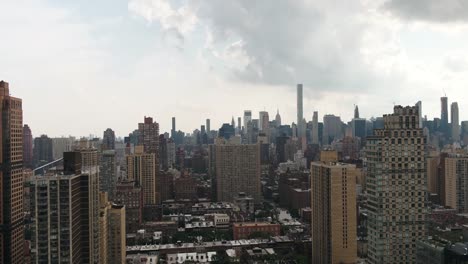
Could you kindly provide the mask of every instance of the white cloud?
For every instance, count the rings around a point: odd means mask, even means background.
[[[186,6],[182,6],[178,8],[174,8],[169,1],[163,0],[130,0],[128,6],[129,10],[135,14],[144,17],[149,22],[159,22],[161,26],[164,30],[171,30],[169,29],[177,30],[182,35],[192,31],[197,22],[197,18],[193,12]]]
[[[390,0],[385,3],[383,7],[401,18],[409,20],[415,20],[435,22],[439,23],[458,22],[468,22],[468,2],[464,0],[442,0],[444,1],[436,0]]]

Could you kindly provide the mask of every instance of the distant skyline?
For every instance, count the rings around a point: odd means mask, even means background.
[[[0,43],[0,79],[9,82],[12,95],[23,99],[24,123],[29,125],[35,137],[45,134],[52,136],[87,136],[91,134],[101,137],[105,128],[112,128],[118,136],[124,136],[135,129],[144,116],[151,116],[159,123],[161,133],[171,131],[171,117],[176,116],[178,130],[191,132],[205,123],[206,118],[211,119],[211,130],[218,129],[222,123],[230,123],[232,117],[243,117],[243,110],[252,110],[253,118],[258,118],[258,111],[267,110],[272,120],[278,108],[284,125],[296,121],[296,84],[304,84],[304,118],[312,120],[313,111],[319,111],[319,121],[326,114],[340,115],[345,122],[353,117],[354,105],[359,105],[360,117],[369,118],[392,112],[393,104],[413,105],[420,99],[423,103],[423,115],[440,118],[440,97],[446,93],[450,103],[457,101],[460,111],[460,121],[468,120],[468,92],[468,6],[457,0],[405,0],[299,1],[295,0],[272,2],[268,0],[249,1],[183,0],[2,0],[0,4],[0,33],[3,37]]]

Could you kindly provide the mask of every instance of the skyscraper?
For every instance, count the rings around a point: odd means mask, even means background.
[[[75,138],[73,137],[62,137],[58,138],[52,138],[52,152],[53,160],[57,160],[58,159],[63,158],[63,153],[66,152],[71,151],[73,147],[75,142]]]
[[[468,156],[452,154],[445,158],[445,206],[455,209],[460,213],[468,213],[468,189],[465,187],[468,183]]]
[[[125,258],[126,254],[126,238],[125,225],[126,221],[125,216],[125,206],[111,203],[108,199],[106,192],[100,192],[100,231],[101,229],[100,242],[101,249],[100,258],[100,264],[125,264],[126,262]]]
[[[238,121],[237,124],[237,129],[239,134],[241,133],[242,129],[241,117],[238,117],[237,120]]]
[[[227,140],[235,135],[235,130],[233,126],[228,124],[229,123],[224,123],[220,129],[219,129],[218,133],[218,137],[222,137],[226,139]]]
[[[207,134],[210,135],[211,133],[210,134],[211,130],[210,123],[210,119],[206,119],[206,126]]]
[[[233,202],[239,192],[243,192],[255,199],[255,202],[260,202],[261,193],[260,184],[260,149],[259,144],[233,144],[229,143],[224,139],[219,138],[213,148],[211,148],[215,153],[214,157],[215,161],[215,171],[217,199],[220,201]]]
[[[171,138],[175,139],[174,138],[176,133],[176,118],[174,117],[172,117],[172,123],[171,134]],[[145,119],[146,121],[146,116]]]
[[[360,118],[358,105],[356,105],[354,111],[354,117],[355,119]]]
[[[356,263],[357,257],[356,227],[357,223],[356,216],[356,188],[355,184],[356,172],[355,165],[337,163],[338,162],[313,162],[311,166],[311,198],[312,218],[311,226],[312,244],[312,264],[333,263]]]
[[[319,133],[318,116],[318,112],[316,111],[315,110],[313,114],[312,127],[312,143],[315,144],[319,144],[320,140],[319,139]]]
[[[142,222],[143,214],[143,201],[142,190],[141,186],[136,185],[134,181],[122,181],[117,183],[116,188],[116,192],[114,200],[117,204],[121,204],[125,206],[126,222],[126,233],[135,233],[139,229]]]
[[[282,122],[281,117],[279,113],[279,108],[277,111],[276,117],[275,115],[276,127],[278,127],[282,125]]]
[[[448,98],[446,97],[441,97],[441,130],[443,133],[447,133],[448,131]]]
[[[260,111],[259,114],[259,123],[260,127],[259,128],[261,132],[267,133],[269,130],[269,116],[268,112],[264,111]]]
[[[34,139],[33,158],[34,156],[34,166],[37,167],[52,161],[53,159],[53,152],[52,139],[50,138],[46,135],[41,135],[41,136]]]
[[[99,181],[99,188],[101,192],[107,192],[110,199],[112,200],[114,197],[117,179],[117,173],[116,154],[115,150],[104,150],[100,156],[100,161],[99,168],[100,166]]]
[[[305,136],[300,134],[302,132],[303,120],[303,85],[301,84],[297,84],[297,121],[298,135],[296,136],[300,137]]]
[[[29,179],[28,185],[30,189],[31,226],[32,233],[31,238],[32,263],[89,263],[89,252],[86,252],[86,247],[89,243],[89,230],[87,229],[89,220],[88,214],[89,206],[88,189],[84,187],[88,185],[88,176],[81,173],[79,167],[76,171],[70,172],[65,175],[55,174],[35,176]]]
[[[115,148],[115,133],[112,129],[108,128],[104,131],[103,136],[102,150],[114,150]]]
[[[323,133],[323,144],[326,145],[330,144],[334,139],[339,139],[343,137],[343,131],[341,118],[339,116],[331,115],[325,115],[323,119],[324,124]]]
[[[373,136],[368,137],[366,151],[368,171],[367,180],[368,204],[368,263],[415,263],[416,251],[416,241],[426,237],[426,193],[427,189],[426,180],[426,171],[424,151],[425,141],[423,130],[419,125],[419,110],[417,106],[405,107],[395,105],[393,114],[384,115],[384,128],[375,130]]]
[[[89,223],[84,225],[85,230],[89,230],[89,243],[85,245],[85,249],[89,254],[89,262],[85,261],[83,262],[96,264],[100,263],[99,253],[100,251],[100,245],[99,240],[100,236],[99,223],[99,177],[98,154],[97,150],[92,148],[83,148],[70,152],[64,152],[64,160],[67,159],[75,160],[74,162],[81,162],[81,173],[88,176],[87,185],[85,188],[87,188],[89,201],[88,206],[88,215]]]
[[[157,157],[159,149],[159,125],[157,122],[153,122],[153,118],[149,117],[144,117],[144,123],[138,123],[139,139],[139,145],[142,145],[144,149],[144,152],[149,153],[153,153]],[[173,129],[175,132],[175,118],[173,118]],[[156,161],[157,164],[157,158]]]
[[[458,104],[457,102],[453,102],[451,105],[451,124],[452,130],[451,128],[452,134],[452,140],[457,142],[460,141],[460,131],[459,112]]]
[[[366,119],[362,118],[354,118],[351,123],[352,125],[352,136],[361,138],[363,140],[365,139],[367,130],[366,127],[367,124]]]
[[[127,156],[127,178],[131,181],[135,181],[136,185],[142,187],[143,195],[143,206],[147,207],[155,205],[158,203],[157,195],[156,182],[156,166],[155,162],[154,153],[148,153],[144,152],[142,146],[136,146],[135,149],[135,153]]]
[[[1,139],[0,143],[2,154],[0,158],[0,176],[1,194],[2,200],[0,204],[0,263],[23,264],[24,245],[23,206],[23,185],[24,181],[23,174],[23,126],[22,103],[21,99],[10,96],[8,83],[0,80],[0,90],[1,112],[0,116],[1,122]]]
[[[244,124],[244,133],[247,133],[247,130],[246,132],[248,125],[248,123],[252,121],[252,111],[250,110],[245,110],[244,113],[244,118],[243,116]]]
[[[23,166],[26,168],[33,168],[33,140],[32,133],[30,128],[26,123],[23,128]]]
[[[419,126],[422,127],[423,127],[423,122],[422,107],[422,102],[420,101],[419,100],[416,104],[417,108],[418,106],[419,112]]]

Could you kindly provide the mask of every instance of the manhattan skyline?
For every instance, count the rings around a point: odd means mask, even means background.
[[[190,132],[210,118],[213,130],[234,117],[242,116],[244,109],[252,110],[254,119],[264,109],[273,116],[278,108],[284,123],[292,123],[296,118],[296,83],[304,83],[304,118],[311,120],[314,111],[319,111],[319,121],[326,114],[340,115],[344,121],[352,119],[354,104],[359,105],[361,117],[380,116],[395,104],[412,105],[418,101],[423,101],[423,114],[429,118],[438,117],[440,112],[439,98],[446,94],[450,102],[458,101],[461,121],[468,118],[464,111],[468,97],[464,92],[466,83],[468,31],[463,6],[458,6],[458,1],[445,1],[443,7],[436,1],[421,3],[415,1],[405,5],[402,1],[351,1],[343,5],[322,1],[285,1],[267,10],[268,2],[260,1],[255,7],[247,1],[232,2],[225,10],[213,1],[180,1],[146,0],[90,1],[57,1],[53,0],[11,1],[0,2],[3,14],[0,20],[0,32],[9,38],[0,44],[0,71],[3,79],[15,87],[15,95],[24,99],[25,124],[29,124],[34,135],[75,136],[99,135],[108,127],[113,128],[118,136],[126,135],[143,116],[151,116],[161,124],[161,131],[170,131],[172,115],[177,118],[177,129]],[[59,120],[75,120],[67,125],[56,125]]]

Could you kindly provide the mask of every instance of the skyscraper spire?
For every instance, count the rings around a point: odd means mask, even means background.
[[[297,136],[299,137],[304,136],[300,134],[300,131],[302,131],[301,126],[302,128],[303,114],[303,85],[301,84],[297,84],[297,120],[298,134]]]
[[[359,114],[359,110],[358,105],[355,105],[354,114],[354,118],[360,118]]]
[[[276,124],[277,126],[281,126],[281,117],[279,113],[279,109],[277,109],[277,113],[275,118]]]
[[[232,127],[236,128],[235,127],[235,123],[234,116],[232,116],[232,120],[231,123]]]

